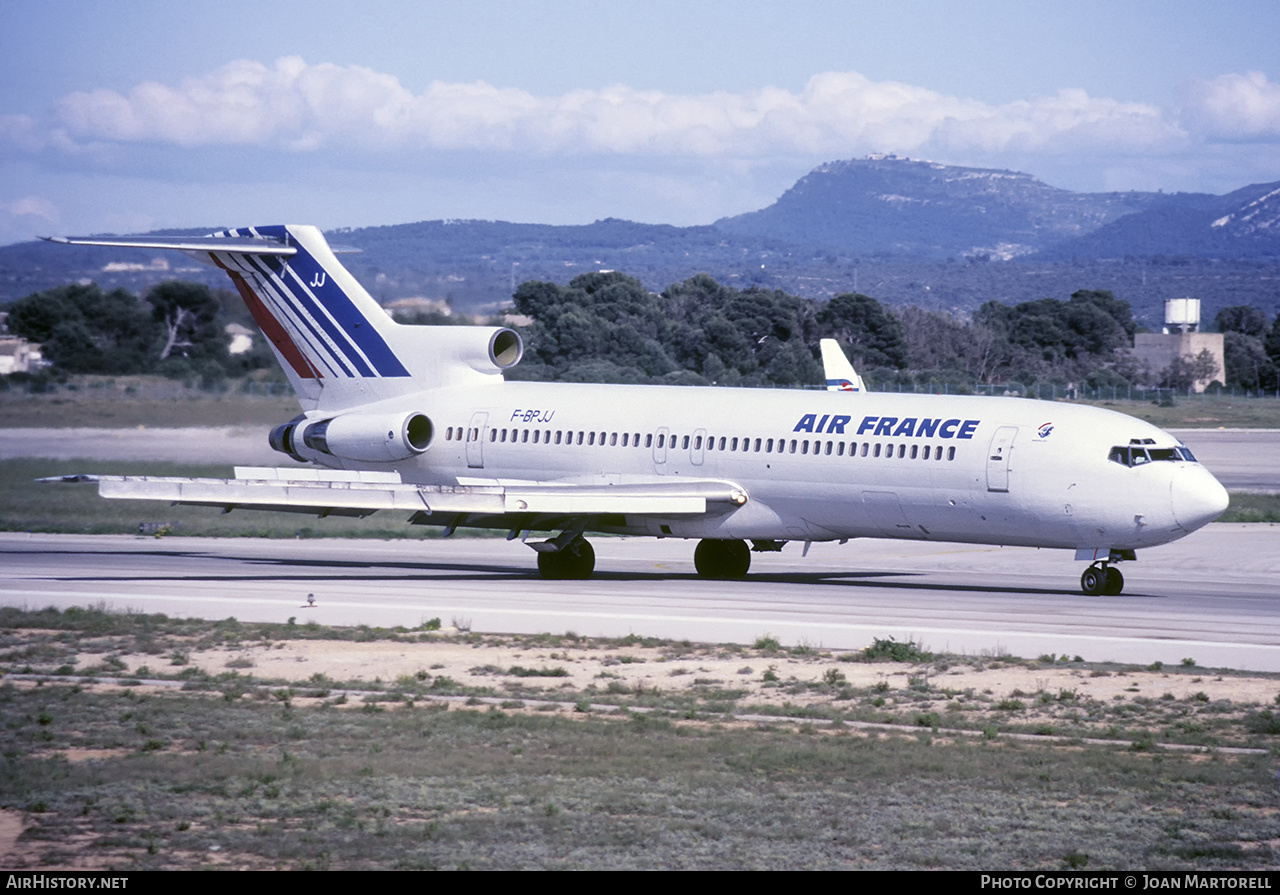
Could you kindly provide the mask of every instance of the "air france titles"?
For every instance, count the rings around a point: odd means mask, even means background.
[[[865,416],[857,427],[856,436],[869,435],[873,437],[971,439],[981,421],[970,420],[931,418],[909,418]],[[793,432],[845,435],[847,426],[853,418],[845,415],[827,415],[805,414],[793,428]]]

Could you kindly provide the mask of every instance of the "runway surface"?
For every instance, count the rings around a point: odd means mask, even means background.
[[[1198,460],[1211,470],[1223,485],[1230,491],[1280,492],[1280,430],[1268,429],[1173,429],[1169,431],[1190,447]]]
[[[266,428],[240,427],[161,429],[18,428],[0,429],[0,458],[22,458],[37,457],[64,460],[91,458],[101,460],[141,460],[252,465],[297,466],[289,457],[269,449]],[[1280,430],[1180,429],[1170,431],[1184,441],[1229,490],[1280,491]],[[90,460],[84,471],[92,472]]]
[[[0,604],[31,608],[97,605],[174,615],[281,622],[415,626],[434,617],[479,631],[623,636],[630,633],[696,641],[750,643],[763,634],[823,648],[860,648],[878,637],[915,638],[932,650],[1036,657],[1049,652],[1093,660],[1175,664],[1188,657],[1203,665],[1280,672],[1280,526],[1217,524],[1171,545],[1140,552],[1139,562],[1123,564],[1127,587],[1120,597],[1086,597],[1077,590],[1081,569],[1068,552],[871,540],[814,545],[806,559],[794,543],[781,554],[758,554],[745,581],[703,581],[692,568],[693,542],[596,538],[597,576],[585,582],[547,582],[536,577],[533,551],[517,542],[497,540],[371,541],[281,541],[0,534]],[[316,608],[305,608],[307,593],[316,595]]]

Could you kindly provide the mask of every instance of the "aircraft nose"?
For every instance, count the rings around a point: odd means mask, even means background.
[[[1180,527],[1189,532],[1197,529],[1217,519],[1227,509],[1229,502],[1227,491],[1208,470],[1196,465],[1181,468],[1171,483],[1172,508],[1175,520]]]

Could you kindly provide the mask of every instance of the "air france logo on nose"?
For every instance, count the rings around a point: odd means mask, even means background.
[[[1042,439],[1047,439],[1053,430],[1054,428],[1052,422],[1047,422],[1041,425],[1038,430],[1038,437]]]
[[[877,437],[898,437],[971,439],[981,421],[970,420],[931,418],[909,418],[865,416],[858,426],[856,434]],[[852,420],[850,416],[805,414],[793,428],[793,432],[845,435],[845,426]]]

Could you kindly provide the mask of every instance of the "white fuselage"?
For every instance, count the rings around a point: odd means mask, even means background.
[[[1139,420],[1104,409],[1023,399],[813,391],[496,382],[490,385],[423,392],[364,408],[416,410],[429,415],[435,428],[428,450],[411,460],[383,465],[398,470],[406,482],[441,485],[534,482],[597,485],[706,480],[733,482],[749,495],[745,505],[698,518],[629,516],[592,525],[599,530],[688,538],[805,540],[883,537],[1064,548],[1136,549],[1176,540],[1217,517],[1226,506],[1226,493],[1206,468],[1183,457],[1131,466],[1108,459],[1112,449],[1140,443],[1167,453],[1181,445],[1172,435]],[[308,457],[334,466],[342,462],[318,453]]]

